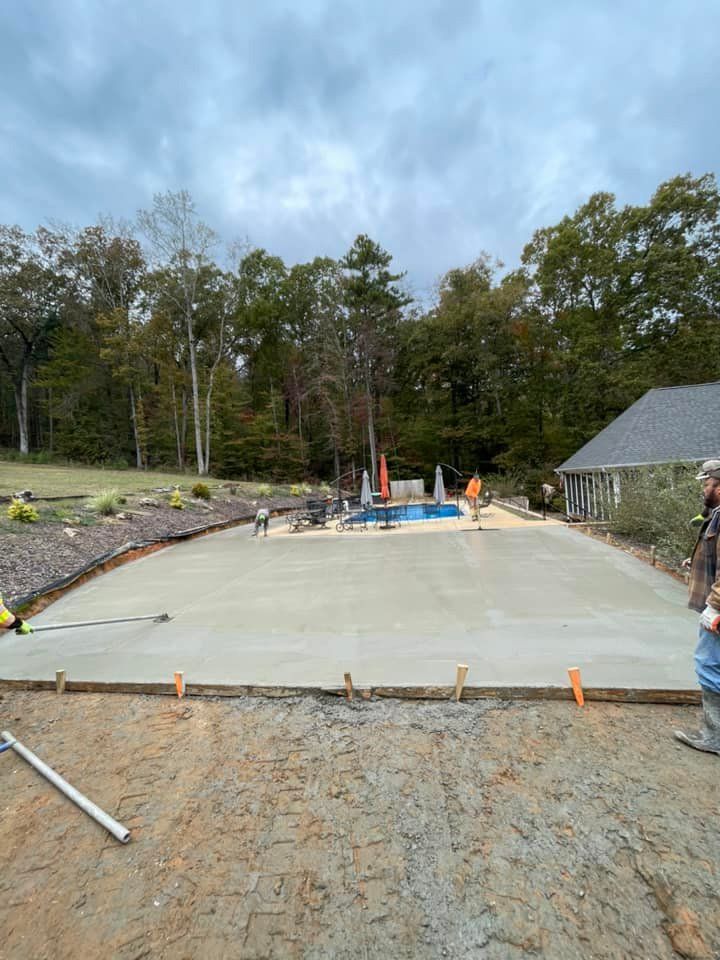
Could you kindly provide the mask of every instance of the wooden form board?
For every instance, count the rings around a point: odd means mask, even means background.
[[[258,697],[281,698],[320,695],[347,696],[346,687],[245,685],[239,684],[197,684],[186,682],[185,697]],[[700,690],[643,689],[639,688],[602,688],[584,687],[585,700],[623,703],[696,704],[701,702]],[[571,686],[464,686],[462,693],[462,701],[481,699],[554,701],[574,699]],[[175,682],[148,683],[82,681],[66,679],[65,693],[119,693],[124,694],[177,696]],[[372,696],[408,700],[452,700],[455,695],[455,685],[437,686],[360,686],[356,689]],[[0,691],[5,690],[56,690],[56,680],[0,679]]]

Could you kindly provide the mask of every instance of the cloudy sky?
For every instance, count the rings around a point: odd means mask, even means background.
[[[203,217],[226,241],[244,237],[293,263],[320,255],[341,256],[362,231],[390,250],[415,292],[424,298],[444,270],[471,262],[483,249],[513,266],[534,229],[556,222],[597,190],[611,190],[623,202],[645,202],[659,182],[681,172],[717,171],[720,154],[717,96],[720,85],[720,5],[714,0],[547,0],[367,0],[351,3],[340,0],[194,0],[0,0],[0,220],[32,228],[51,219],[86,225],[102,212],[129,219],[159,191],[189,188]]]

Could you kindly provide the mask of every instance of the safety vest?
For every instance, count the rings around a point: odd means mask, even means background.
[[[0,595],[0,627],[8,627],[16,619],[14,614],[9,610],[5,606]]]
[[[479,478],[473,477],[468,484],[465,491],[465,496],[469,499],[474,499],[478,497],[482,489],[482,482]]]

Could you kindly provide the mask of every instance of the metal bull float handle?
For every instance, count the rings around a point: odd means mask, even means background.
[[[45,631],[76,628],[81,627],[152,620],[155,622],[167,622],[172,619],[168,613],[160,613],[151,615],[97,620],[47,625],[39,625],[32,627],[35,633]]]

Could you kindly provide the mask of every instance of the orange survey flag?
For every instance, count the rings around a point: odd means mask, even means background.
[[[478,497],[482,489],[482,482],[478,477],[473,477],[468,484],[465,491],[465,495],[469,500],[475,499]]]

